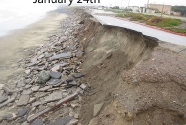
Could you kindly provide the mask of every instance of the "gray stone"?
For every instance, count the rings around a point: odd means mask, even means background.
[[[87,88],[88,87],[84,84],[81,84],[80,87],[81,89],[86,90]]]
[[[41,72],[38,76],[37,83],[40,84],[44,84],[50,79],[50,75],[49,72],[48,72],[44,70],[42,71]]]
[[[65,81],[69,79],[67,75],[63,75],[62,77],[63,81]]]
[[[13,97],[4,102],[0,104],[0,108],[1,108],[6,105],[10,103],[15,101],[15,97]]]
[[[134,78],[133,83],[137,83],[138,81],[139,80],[135,79]]]
[[[73,80],[74,81],[69,82],[68,84],[70,85],[77,86],[77,82]]]
[[[75,49],[73,44],[70,44],[69,47],[72,51],[73,50]]]
[[[37,58],[35,57],[36,58],[32,58],[31,61],[32,63],[37,62]]]
[[[28,104],[30,96],[28,95],[21,95],[21,97],[20,97],[18,102],[17,103],[18,106],[23,106]]]
[[[38,98],[34,97],[29,99],[29,103],[32,103]]]
[[[4,95],[2,96],[1,94],[0,99],[0,103],[2,103],[8,100],[8,97]]]
[[[4,102],[8,100],[8,98],[5,94],[4,96],[4,90],[0,90],[0,103]]]
[[[23,81],[19,81],[17,85],[18,88],[26,86],[25,85],[25,83]]]
[[[78,114],[74,114],[74,118],[77,119],[79,118],[79,115]]]
[[[51,88],[51,86],[46,86],[42,88],[37,91],[44,92]]]
[[[40,59],[44,57],[46,55],[43,54],[38,57],[38,59]]]
[[[72,75],[76,78],[80,78],[85,76],[86,75],[80,73],[76,73]]]
[[[39,90],[40,86],[35,86],[30,89],[34,92],[37,92]]]
[[[76,51],[76,56],[77,58],[81,58],[83,56],[84,52],[83,53],[80,49],[77,53]]]
[[[8,95],[12,95],[15,91],[11,90],[9,87],[5,86],[4,85],[2,89],[5,90],[6,94]]]
[[[32,85],[26,85],[25,88],[28,89],[32,87]]]
[[[45,102],[48,102],[46,103],[56,101],[62,99],[62,97],[63,97],[61,92],[59,90],[58,92],[54,92],[45,98]]]
[[[51,79],[46,83],[49,85],[54,86],[62,82],[62,80],[60,79]]]
[[[0,84],[0,89],[2,89],[5,85],[4,84]]]
[[[60,65],[58,65],[54,66],[51,70],[51,71],[56,72],[60,70]]]
[[[73,119],[68,123],[65,125],[77,125],[78,124],[78,120],[77,119]]]
[[[28,67],[35,66],[33,65],[37,64],[37,61],[33,62],[32,62],[26,65]]]
[[[18,121],[20,123],[22,123],[26,121],[26,117],[21,117],[23,118],[19,118]]]
[[[26,121],[22,124],[20,125],[31,125]]]
[[[13,103],[10,103],[6,105],[9,107],[13,106]]]
[[[88,125],[99,125],[98,120],[95,118],[93,118],[89,123]]]
[[[45,56],[47,58],[51,57],[52,56],[54,55],[51,53],[46,53]]]
[[[29,79],[26,79],[25,82],[27,84],[28,84],[33,80]]]
[[[53,65],[55,66],[59,65],[60,67],[64,67],[70,64],[65,62],[60,62],[60,63]]]
[[[73,80],[73,78],[69,78],[65,80],[68,82],[72,82]]]
[[[69,47],[71,50],[75,50],[76,49],[76,45],[78,44],[72,45],[74,44],[70,44]]]
[[[35,120],[35,121],[30,124],[32,125],[43,125],[43,121],[40,119],[39,119]]]
[[[72,56],[71,52],[63,52],[63,53],[56,55],[52,56],[50,59],[50,60],[54,60],[62,58],[70,58]]]
[[[25,70],[25,74],[30,74],[31,70],[29,69],[27,70]]]
[[[38,74],[38,71],[41,71],[45,69],[46,68],[45,65],[40,65],[42,66],[37,66],[33,67],[34,72],[32,73],[34,74]]]
[[[4,115],[3,119],[11,119],[13,116],[13,114],[9,114],[5,116]]]
[[[24,116],[28,111],[30,109],[28,107],[24,107],[20,112],[19,111],[17,116],[20,117]]]
[[[31,89],[27,90],[23,90],[22,94],[26,95],[30,95],[32,93]]]
[[[35,70],[31,73],[34,75],[38,75],[39,72]],[[36,67],[32,68],[35,69],[35,68]],[[41,71],[41,70],[40,69],[40,71]]]
[[[33,103],[32,102],[32,107],[37,107],[37,106],[42,104],[42,103],[38,101]]]
[[[49,124],[50,125],[65,125],[70,122],[70,120],[73,118],[70,116],[66,116],[66,117],[59,119],[58,120],[54,122]]]
[[[72,108],[75,108],[79,106],[80,105],[72,103],[70,104]]]
[[[68,93],[67,92],[63,92],[63,96],[68,96]]]
[[[102,103],[94,105],[94,107],[93,116],[96,117],[99,113],[101,109],[102,108],[104,103]]]
[[[59,72],[55,72],[51,71],[50,74],[51,77],[55,79],[60,79],[61,77],[61,73]]]

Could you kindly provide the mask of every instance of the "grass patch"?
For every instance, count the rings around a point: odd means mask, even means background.
[[[126,13],[123,17],[123,14],[118,14],[115,16],[126,18],[130,18],[131,21],[136,21],[145,22],[151,18],[153,16],[151,15],[146,15],[137,13],[133,13],[130,12]]]
[[[123,13],[120,13],[116,15],[116,17],[120,17],[124,18],[125,17]]]
[[[178,28],[175,27],[178,26],[183,23],[182,22],[180,19],[169,18],[165,18],[152,15],[148,15],[139,13],[126,12],[128,13],[123,14],[125,13],[119,13],[115,16],[125,18],[129,18],[129,20],[134,21],[136,21],[147,24],[148,25],[159,27],[164,29],[169,30],[173,32],[180,33],[184,33],[184,34],[186,33],[186,29]]]
[[[173,28],[164,28],[166,29],[177,33],[181,33],[186,34],[186,29]]]
[[[166,18],[158,17],[152,17],[151,19],[146,22],[146,24],[159,27],[163,28],[166,27],[171,27],[178,26],[183,22],[179,19]]]

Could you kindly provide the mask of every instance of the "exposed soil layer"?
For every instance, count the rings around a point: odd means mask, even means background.
[[[115,89],[114,93],[116,98],[112,102],[98,117],[92,120],[92,125],[98,124],[119,125],[130,125],[132,124],[141,125],[145,124],[150,125],[183,125],[186,123],[185,114],[186,110],[185,109],[185,104],[186,100],[185,98],[186,94],[185,89],[186,77],[185,79],[186,74],[185,63],[185,58],[182,56],[174,52],[163,48],[159,47],[152,53],[152,57],[148,60],[146,60],[137,65],[133,68],[129,70],[125,70],[122,75],[119,86]]]
[[[114,93],[118,95],[116,100],[113,103],[116,110],[120,110],[119,114],[123,116],[127,120],[131,121],[136,124],[152,124],[158,125],[163,124],[167,125],[172,124],[177,125],[181,125],[186,123],[185,117],[184,116],[186,112],[185,108],[186,98],[185,100],[186,94],[186,90],[185,86],[186,82],[186,72],[185,74],[186,69],[185,58],[184,58],[176,53],[166,49],[160,48],[156,48],[154,52],[152,53],[152,57],[148,60],[144,61],[130,70],[123,72],[121,79],[120,84],[117,88]]]
[[[86,74],[86,77],[82,80],[91,86],[83,98],[83,105],[81,113],[82,124],[88,124],[93,117],[93,109],[94,105],[104,102],[104,107],[110,104],[113,98],[113,92],[119,84],[119,80],[123,71],[130,69],[143,60],[147,60],[151,56],[151,52],[159,45],[156,39],[145,36],[138,32],[126,29],[115,27],[107,27],[103,26],[98,22],[92,18],[88,19],[85,19],[84,26],[81,30],[80,28],[79,38],[84,46],[85,50],[84,62],[82,68]]]
[[[114,27],[108,27],[100,25],[95,19],[89,18],[91,19],[85,19],[84,23],[84,27],[80,30],[80,34],[79,38],[83,43],[85,50],[84,62],[82,68],[87,75],[83,81],[90,85],[90,87],[83,98],[83,104],[81,114],[81,122],[86,125],[140,125],[181,125],[186,123],[185,115],[186,111],[185,104],[186,106],[186,72],[186,62],[185,57],[177,53],[182,47],[175,48],[167,43],[161,43],[159,47],[156,39],[145,36],[138,32],[126,29]],[[100,113],[97,117],[93,117],[94,105],[104,103],[104,105]],[[178,51],[177,52],[171,51],[175,49]]]

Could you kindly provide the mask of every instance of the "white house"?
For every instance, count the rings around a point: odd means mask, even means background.
[[[140,7],[138,6],[128,6],[127,9],[130,9],[134,12],[141,12]]]

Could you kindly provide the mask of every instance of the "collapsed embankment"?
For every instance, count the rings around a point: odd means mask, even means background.
[[[82,68],[87,75],[84,79],[84,81],[91,86],[84,96],[83,99],[83,106],[81,112],[82,124],[99,125],[103,124],[110,125],[125,125],[138,124],[136,125],[149,124],[157,125],[164,124],[181,124],[185,123],[184,113],[185,114],[184,106],[185,101],[184,97],[185,93],[185,75],[184,71],[186,71],[185,66],[185,59],[173,52],[158,46],[158,41],[153,38],[145,36],[138,32],[127,29],[119,28],[117,27],[103,26],[93,18],[84,19],[84,26],[78,35],[79,39],[84,46],[85,50],[84,63]],[[97,103],[101,105],[97,110],[103,105],[101,112],[97,117],[97,115],[93,116],[93,112],[97,109],[94,108]]]

